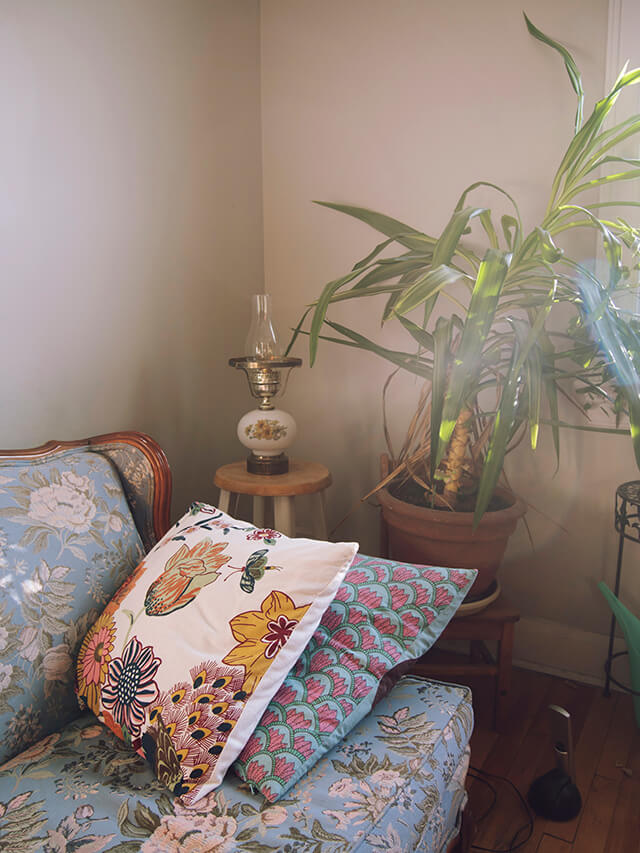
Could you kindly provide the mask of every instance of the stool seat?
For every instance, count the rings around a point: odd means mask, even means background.
[[[231,463],[223,466],[216,471],[214,482],[216,486],[227,491],[236,493],[263,496],[292,496],[312,493],[326,489],[332,482],[331,474],[324,465],[314,462],[305,462],[290,459],[289,472],[282,474],[268,475],[248,473],[245,461]]]
[[[316,538],[327,538],[326,512],[324,491],[332,484],[332,478],[328,468],[319,463],[294,460],[290,460],[288,473],[272,475],[256,474],[248,472],[244,461],[229,463],[216,470],[214,482],[220,490],[219,508],[228,513],[231,494],[253,496],[253,523],[260,527],[264,526],[265,510],[265,498],[273,499],[274,522],[276,529],[288,536],[296,536],[294,498],[300,495],[316,495],[317,499],[313,519],[313,533]]]

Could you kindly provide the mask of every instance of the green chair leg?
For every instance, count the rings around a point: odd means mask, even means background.
[[[600,582],[598,586],[611,609],[624,635],[628,650],[631,673],[631,684],[633,691],[640,694],[640,620],[626,608],[604,583]],[[640,695],[635,695],[633,699],[636,722],[640,729]]]

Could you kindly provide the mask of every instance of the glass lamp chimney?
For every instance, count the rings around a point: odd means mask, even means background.
[[[245,345],[245,355],[258,359],[270,359],[277,358],[280,353],[278,342],[272,323],[271,315],[272,309],[271,298],[270,294],[256,294],[251,297],[251,322]]]

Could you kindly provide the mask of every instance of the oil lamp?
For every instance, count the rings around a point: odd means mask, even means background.
[[[291,415],[273,404],[273,400],[280,392],[284,393],[291,369],[302,364],[301,359],[281,355],[271,319],[271,296],[266,293],[252,296],[252,319],[245,345],[246,355],[229,359],[229,366],[245,371],[252,396],[259,401],[258,407],[244,414],[238,423],[237,432],[239,440],[250,452],[246,462],[249,473],[270,475],[286,473],[289,467],[289,461],[285,452],[295,440],[297,429],[295,421]]]

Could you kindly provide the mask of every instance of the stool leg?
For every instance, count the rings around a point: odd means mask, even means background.
[[[263,496],[256,496],[253,497],[253,524],[259,528],[264,528],[265,524],[265,500]]]
[[[229,512],[230,496],[230,492],[226,490],[220,489],[220,494],[218,502],[218,508],[227,514]]]
[[[496,680],[495,709],[495,727],[498,732],[503,732],[507,722],[510,702],[509,697],[511,678],[513,642],[514,638],[514,625],[511,621],[503,625],[502,637],[499,642],[498,655],[498,674]]]
[[[285,535],[291,537],[295,537],[295,517],[294,498],[291,496],[274,496],[274,520],[276,529]]]
[[[325,490],[315,494],[315,505],[312,520],[312,525],[313,535],[315,539],[326,540],[328,537],[326,515],[326,501]]]

